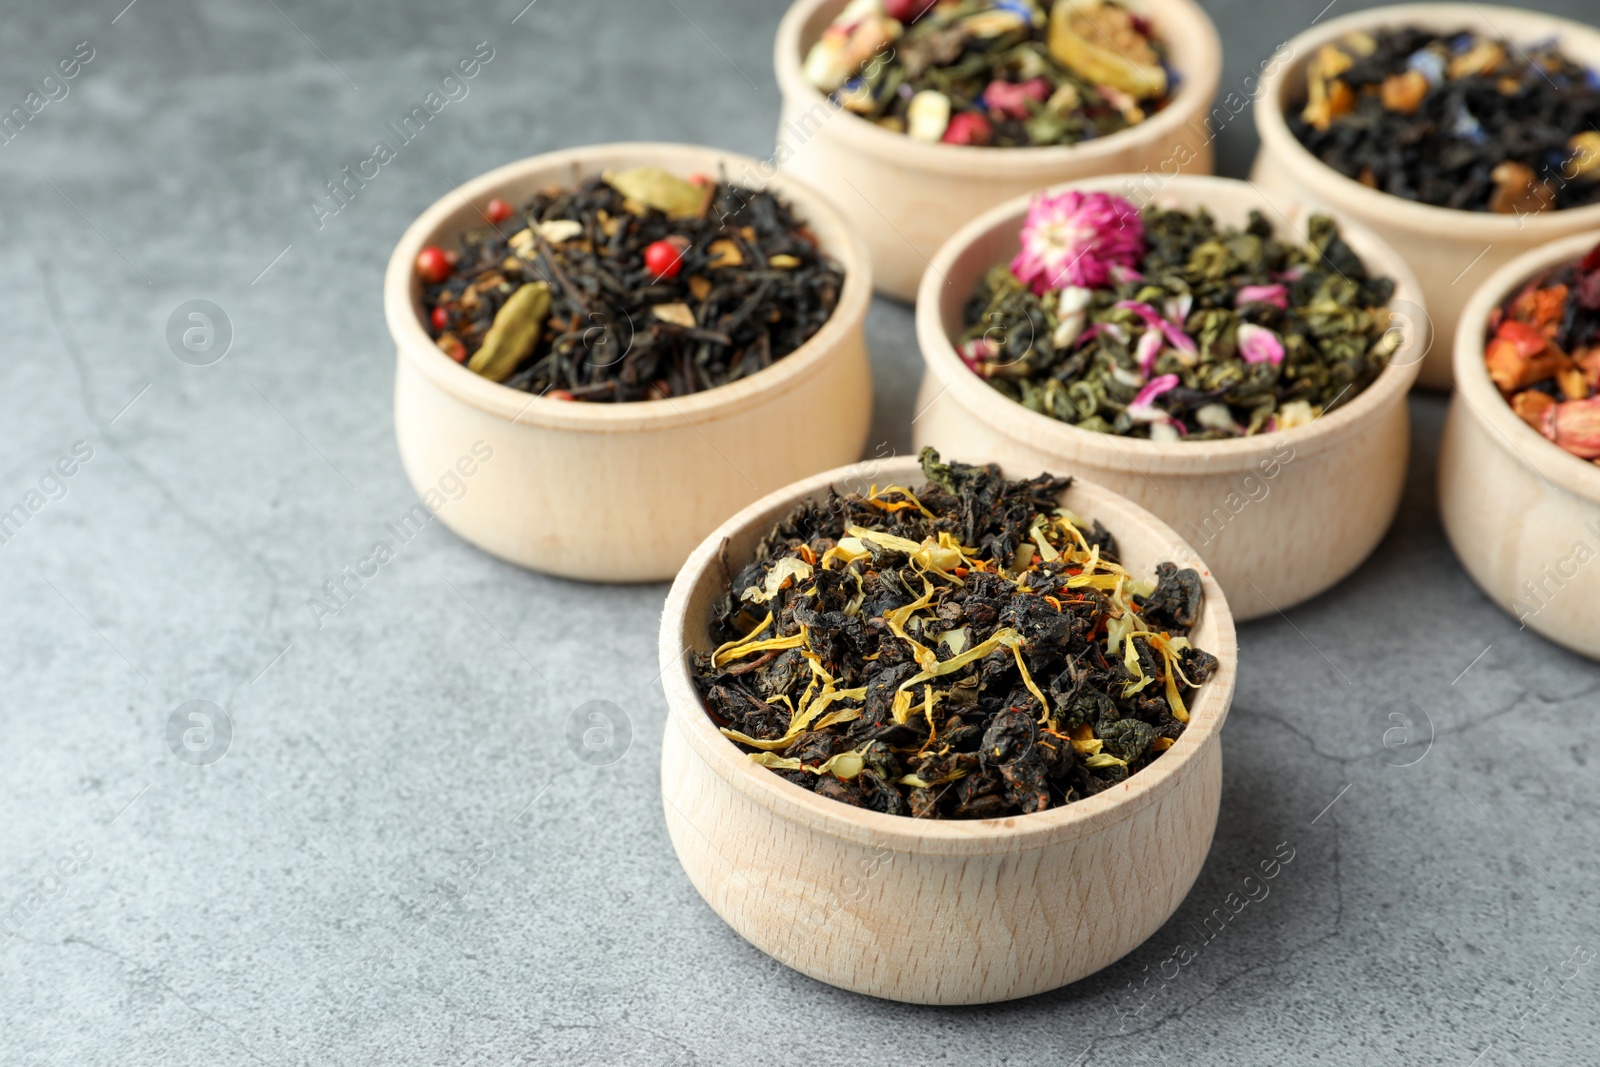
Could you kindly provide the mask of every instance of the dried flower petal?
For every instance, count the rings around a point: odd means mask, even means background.
[[[1284,346],[1278,336],[1271,330],[1251,323],[1241,323],[1238,329],[1238,348],[1240,357],[1250,363],[1269,362],[1279,366],[1285,358]]]
[[[1235,307],[1242,307],[1250,303],[1267,303],[1282,309],[1288,308],[1288,288],[1282,284],[1261,285],[1244,286],[1239,289],[1235,299]]]

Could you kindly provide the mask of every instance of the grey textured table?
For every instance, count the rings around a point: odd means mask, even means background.
[[[985,1009],[935,1010],[881,1003],[828,988],[771,962],[723,926],[680,873],[661,820],[656,782],[662,705],[653,648],[664,587],[592,588],[515,570],[429,527],[320,628],[309,603],[413,504],[392,444],[392,350],[382,318],[378,283],[391,244],[416,212],[465,178],[517,157],[588,141],[665,138],[768,154],[779,101],[768,64],[777,3],[524,1],[342,6],[295,1],[8,3],[0,14],[0,110],[8,111],[83,40],[93,53],[73,81],[0,150],[0,278],[8,295],[0,378],[0,506],[42,504],[0,547],[0,664],[0,1065],[105,1064],[985,1062],[1083,1064],[1395,1063],[1457,1065],[1595,1062],[1600,907],[1594,891],[1600,670],[1526,633],[1484,600],[1450,555],[1432,503],[1442,399],[1417,398],[1411,476],[1398,524],[1371,560],[1338,590],[1281,618],[1242,627],[1240,689],[1226,731],[1221,825],[1208,862],[1186,904],[1150,942],[1104,972],[1060,992]],[[319,220],[308,204],[485,39],[495,58],[348,206]],[[873,441],[903,450],[919,363],[906,308],[878,303],[869,322],[878,397]],[[1225,91],[1319,12],[1324,0],[1262,5],[1212,2],[1228,51]],[[232,325],[231,352],[214,366],[187,366],[168,351],[167,317],[191,298],[216,302]],[[580,762],[567,742],[571,711],[592,698],[625,707],[632,734],[608,766]],[[1200,926],[1282,842],[1294,857],[1258,899],[1209,937]],[[1242,175],[1255,144],[1247,112],[1221,133],[1221,170]],[[226,708],[209,747],[183,745],[190,700]],[[77,444],[80,459],[69,479],[48,474]]]

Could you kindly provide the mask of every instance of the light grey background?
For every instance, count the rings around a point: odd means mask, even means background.
[[[1119,964],[1064,991],[987,1009],[933,1010],[874,1001],[828,988],[771,962],[732,933],[697,897],[671,854],[656,799],[661,710],[653,643],[665,587],[591,588],[507,567],[433,525],[318,630],[307,604],[415,501],[397,462],[391,423],[392,351],[380,310],[380,272],[403,226],[455,183],[514,158],[585,142],[669,138],[768,155],[779,103],[768,58],[780,4],[558,0],[346,5],[289,0],[8,2],[0,13],[0,111],[87,39],[95,57],[0,155],[0,511],[20,501],[78,440],[94,455],[0,552],[0,907],[18,933],[0,939],[0,1064],[874,1063],[1513,1064],[1593,1062],[1599,985],[1595,842],[1600,670],[1530,634],[1488,604],[1451,557],[1433,506],[1442,398],[1414,399],[1414,455],[1400,520],[1371,560],[1339,589],[1280,618],[1242,627],[1240,688],[1224,738],[1226,770],[1218,837],[1193,893],[1165,929]],[[484,39],[496,54],[471,87],[319,231],[307,203]],[[879,302],[868,321],[878,395],[873,446],[904,450],[919,364],[907,309]],[[1265,3],[1211,2],[1227,48],[1226,92],[1325,2]],[[168,315],[191,298],[222,306],[235,331],[230,353],[209,368],[179,363],[164,340]],[[1281,842],[1295,859],[1169,983],[1151,975]],[[224,759],[196,767],[169,749],[169,717],[194,699],[223,706],[234,733]],[[568,746],[570,715],[590,699],[624,708],[632,738],[595,767]],[[1221,134],[1221,171],[1242,176],[1255,143],[1247,114]]]

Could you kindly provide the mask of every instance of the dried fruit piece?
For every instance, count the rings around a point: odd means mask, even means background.
[[[940,141],[949,125],[951,113],[951,103],[949,97],[935,90],[925,90],[914,94],[907,111],[907,135],[916,140],[932,143]]]
[[[1056,60],[1093,84],[1103,84],[1142,97],[1164,95],[1167,89],[1167,76],[1145,39],[1134,31],[1131,13],[1101,0],[1056,0],[1051,12],[1049,27],[1049,51]]]
[[[684,303],[678,302],[658,305],[652,307],[652,314],[659,320],[688,328],[694,328],[697,324],[692,310]]]
[[[743,265],[744,258],[737,244],[725,237],[712,242],[707,250],[713,258],[707,264],[709,268],[713,269],[737,267]]]
[[[1381,89],[1381,102],[1386,109],[1412,115],[1420,106],[1430,86],[1428,78],[1422,73],[1416,70],[1410,70],[1403,74],[1392,75],[1384,80]]]
[[[1551,419],[1551,436],[1555,443],[1570,453],[1584,459],[1600,459],[1600,398],[1595,399],[1566,401],[1555,405]]]
[[[524,284],[513,293],[495,316],[481,346],[468,363],[470,369],[493,381],[501,381],[510,376],[521,362],[532,352],[551,308],[551,292],[549,284],[542,281]]]
[[[1557,402],[1554,398],[1543,392],[1536,390],[1527,390],[1516,395],[1512,400],[1512,407],[1515,414],[1531,427],[1543,434],[1547,431],[1549,417]]]

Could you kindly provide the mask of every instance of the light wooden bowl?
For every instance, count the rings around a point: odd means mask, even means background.
[[[1368,188],[1327,166],[1300,144],[1288,128],[1284,111],[1304,101],[1306,65],[1323,45],[1333,43],[1353,31],[1375,32],[1387,27],[1417,26],[1442,31],[1472,30],[1523,43],[1558,38],[1570,57],[1600,67],[1600,31],[1577,22],[1538,12],[1472,3],[1418,3],[1378,7],[1322,22],[1292,39],[1284,49],[1288,59],[1265,74],[1254,112],[1261,145],[1251,172],[1252,180],[1270,189],[1323,204],[1380,232],[1404,255],[1420,279],[1435,326],[1434,344],[1423,363],[1420,384],[1446,390],[1451,385],[1451,356],[1457,324],[1470,295],[1489,275],[1517,256],[1563,236],[1600,227],[1600,204],[1562,211],[1520,216],[1447,209],[1415,202]]]
[[[1407,464],[1410,425],[1406,399],[1426,347],[1427,325],[1417,281],[1396,253],[1366,228],[1340,218],[1341,234],[1370,270],[1396,280],[1396,304],[1417,309],[1399,328],[1405,338],[1378,380],[1344,406],[1302,428],[1225,441],[1163,443],[1086,431],[1029,410],[993,389],[962,364],[951,341],[963,328],[962,308],[987,270],[1014,257],[1031,196],[1022,196],[985,214],[958,233],[938,254],[924,279],[916,310],[918,339],[926,367],[913,424],[913,443],[1014,468],[1080,472],[1128,497],[1177,529],[1209,565],[1242,620],[1282,611],[1329,588],[1355,569],[1382,539],[1398,507]],[[1149,202],[1162,207],[1207,208],[1221,224],[1243,224],[1254,207],[1279,228],[1303,236],[1312,210],[1303,204],[1268,195],[1242,181],[1182,175],[1169,181]],[[1075,190],[1119,192],[1121,177],[1069,183]]]
[[[1182,80],[1168,107],[1132,129],[1072,146],[1029,148],[990,148],[921,143],[834,107],[803,75],[803,57],[848,0],[796,0],[782,20],[776,37],[775,66],[783,101],[776,154],[761,173],[780,167],[827,191],[866,240],[873,257],[875,279],[880,293],[907,302],[915,297],[920,279],[934,253],[956,230],[982,212],[1021,193],[1050,184],[1096,175],[1129,173],[1130,199],[1138,189],[1180,172],[1212,173],[1214,136],[1206,124],[1221,74],[1221,47],[1214,24],[1194,0],[1129,0],[1128,7],[1150,18]]]
[[[733,567],[749,559],[760,536],[797,502],[837,486],[865,491],[872,483],[922,484],[920,469],[911,459],[862,464],[806,479],[747,508],[706,539],[681,570],[664,606],[659,656],[668,704],[661,768],[664,814],[675,851],[700,896],[740,935],[783,963],[831,985],[892,1000],[934,1004],[984,1003],[1026,996],[1067,984],[1107,966],[1149,938],[1176,909],[1192,885],[1210,848],[1222,786],[1220,733],[1235,684],[1236,642],[1228,605],[1216,583],[1204,575],[1204,612],[1192,635],[1196,644],[1219,658],[1220,669],[1195,695],[1188,727],[1171,749],[1119,786],[1071,805],[1030,815],[983,821],[926,821],[858,809],[802,789],[750,761],[709,719],[691,680],[687,651],[709,649],[708,620],[723,583],[718,557],[725,539]],[[1063,498],[1077,513],[1103,521],[1118,539],[1126,567],[1149,576],[1177,537],[1149,513],[1099,486],[1076,481]],[[1032,475],[1038,468],[1014,468],[1013,475]]]
[[[868,253],[849,224],[806,184],[783,177],[769,181],[847,273],[839,302],[824,328],[799,349],[745,380],[682,398],[608,405],[541,398],[485,379],[439,352],[421,324],[421,287],[412,266],[425,245],[452,247],[461,231],[486,224],[480,210],[495,195],[517,204],[548,186],[567,186],[608,169],[650,164],[681,174],[726,172],[732,180],[754,163],[747,157],[702,147],[638,143],[585,147],[538,156],[498,168],[465,184],[427,209],[405,232],[389,261],[384,288],[385,317],[398,350],[394,419],[402,462],[415,489],[425,495],[465,457],[474,469],[463,495],[436,510],[444,525],[489,553],[534,570],[605,583],[669,579],[694,546],[726,516],[789,481],[860,458],[871,419],[871,380],[863,324],[872,293]],[[492,459],[478,465],[471,456],[477,441],[492,449]]]
[[[1439,469],[1439,502],[1443,526],[1464,568],[1491,599],[1530,628],[1554,642],[1589,657],[1600,659],[1600,524],[1600,467],[1565,452],[1518,418],[1489,377],[1483,357],[1489,313],[1536,274],[1582,258],[1600,239],[1598,231],[1575,236],[1520,256],[1494,273],[1472,296],[1462,316],[1455,344],[1455,389],[1442,442]]]

